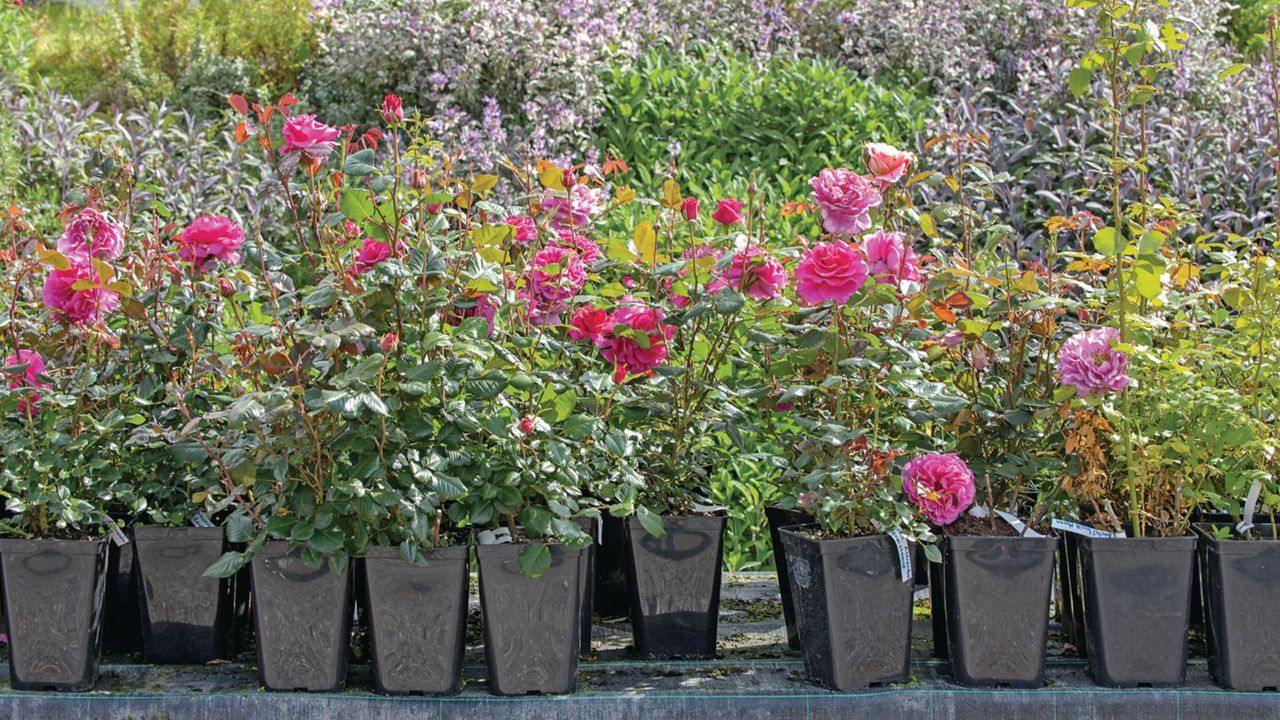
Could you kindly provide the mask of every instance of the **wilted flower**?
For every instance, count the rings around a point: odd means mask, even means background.
[[[179,245],[178,257],[192,264],[195,268],[203,270],[215,259],[220,260],[228,264],[237,264],[240,260],[240,250],[244,241],[244,231],[226,216],[202,216],[197,218],[183,230],[178,239]]]
[[[93,257],[107,259],[116,259],[123,251],[125,228],[116,223],[106,214],[92,208],[85,208],[67,225],[57,243],[57,250],[65,256]]]
[[[1128,386],[1130,379],[1127,374],[1128,356],[1114,347],[1114,343],[1120,338],[1118,329],[1107,327],[1078,333],[1064,343],[1058,354],[1058,374],[1062,384],[1074,386],[1079,394],[1086,397],[1121,391]]]
[[[929,520],[937,525],[947,525],[955,521],[972,503],[976,493],[974,475],[965,462],[954,453],[939,454],[935,453],[916,457],[906,463],[902,473],[904,491],[912,502],[917,505]]]
[[[802,258],[795,272],[797,281],[796,292],[801,299],[810,304],[819,304],[828,300],[843,304],[867,282],[869,275],[862,253],[857,249],[842,241],[816,243]]]
[[[870,226],[870,211],[882,204],[882,198],[877,188],[866,178],[850,170],[829,168],[821,171],[817,177],[811,179],[812,196],[823,216],[825,229],[829,232],[853,235],[867,230]]]

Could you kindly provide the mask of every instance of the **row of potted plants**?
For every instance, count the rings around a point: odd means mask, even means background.
[[[982,161],[991,140],[974,128],[948,131],[909,152],[880,142],[816,176],[804,198],[697,198],[676,165],[650,199],[629,185],[626,161],[509,163],[492,175],[462,169],[425,133],[426,121],[388,95],[379,128],[329,127],[286,96],[273,104],[228,98],[240,151],[262,153],[267,171],[248,212],[177,219],[127,161],[66,202],[61,231],[46,237],[15,207],[5,211],[1,464],[6,509],[0,550],[14,687],[82,688],[93,682],[106,537],[125,544],[121,521],[134,527],[138,564],[171,561],[170,583],[143,584],[147,612],[165,618],[182,591],[222,597],[220,578],[249,573],[264,686],[326,690],[342,683],[333,650],[345,644],[354,588],[369,596],[376,655],[411,674],[456,662],[467,537],[475,535],[495,692],[571,690],[595,522],[621,518],[636,652],[643,657],[713,656],[725,522],[709,478],[743,456],[772,469],[802,524],[778,531],[784,592],[811,679],[841,689],[904,678],[916,545],[930,562],[945,647],[962,682],[1039,683],[1056,544],[1070,622],[1100,684],[1180,683],[1196,540],[1188,532],[1196,510],[1228,512],[1232,523],[1206,526],[1202,565],[1218,679],[1235,687],[1276,686],[1263,670],[1245,677],[1237,659],[1256,638],[1227,608],[1262,612],[1266,604],[1239,599],[1237,547],[1260,555],[1249,581],[1272,588],[1270,525],[1254,519],[1280,505],[1275,480],[1277,274],[1273,232],[1241,238],[1198,227],[1192,209],[1153,191],[1154,161],[1140,155],[1155,80],[1182,37],[1175,26],[1138,23],[1141,6],[1094,0],[1099,36],[1070,81],[1083,97],[1094,87],[1111,134],[1112,208],[1045,219],[1050,242],[1031,249],[986,210],[1005,180]],[[299,652],[289,638],[313,637],[318,652]],[[410,689],[383,673],[385,690]],[[81,663],[52,658],[69,647]]]

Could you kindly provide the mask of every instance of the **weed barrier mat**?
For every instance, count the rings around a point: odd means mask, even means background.
[[[1112,690],[1093,686],[1084,660],[1075,656],[1053,626],[1044,687],[1030,690],[964,688],[951,683],[948,663],[932,658],[927,606],[918,605],[913,637],[912,679],[908,683],[853,693],[831,693],[806,683],[800,658],[787,650],[776,585],[769,574],[745,573],[725,576],[718,659],[701,661],[641,661],[628,658],[629,628],[625,622],[598,621],[593,628],[594,657],[581,662],[578,693],[564,696],[495,697],[488,693],[476,611],[469,616],[465,687],[459,695],[442,698],[374,695],[367,659],[353,658],[345,692],[323,694],[266,692],[258,688],[251,647],[234,661],[202,666],[149,666],[129,657],[105,657],[94,692],[67,694],[13,692],[0,681],[0,719],[185,720],[232,718],[335,720],[463,719],[570,720],[702,720],[710,718],[801,720],[897,719],[1100,720],[1221,718],[1280,719],[1280,693],[1244,693],[1221,690],[1211,683],[1201,643],[1193,642],[1185,688]]]

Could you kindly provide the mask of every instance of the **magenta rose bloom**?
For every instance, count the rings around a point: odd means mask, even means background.
[[[488,326],[487,336],[492,336],[495,328],[494,316],[497,307],[490,294],[484,293],[476,293],[463,299],[461,306],[454,308],[459,323],[464,319],[471,317],[482,317],[486,319]]]
[[[402,106],[402,100],[397,94],[386,94],[380,109],[384,121],[389,125],[393,125],[403,121],[405,117]]]
[[[179,238],[179,257],[201,270],[206,269],[213,260],[219,260],[230,265],[238,263],[241,259],[240,250],[244,241],[244,231],[226,216],[202,216],[197,218],[183,230]]]
[[[575,184],[565,197],[560,197],[548,191],[544,196],[542,203],[543,210],[552,215],[551,225],[555,228],[581,228],[587,225],[604,212],[608,198],[608,189],[603,187],[593,187],[583,184]]]
[[[526,285],[522,295],[528,300],[531,320],[537,324],[553,324],[559,322],[560,313],[566,309],[569,300],[576,296],[586,283],[587,275],[580,256],[574,250],[558,246],[550,246],[536,253],[530,263],[530,269],[526,277]]]
[[[575,340],[588,340],[595,341],[612,330],[613,322],[608,312],[595,306],[584,305],[575,311],[570,321],[569,336]]]
[[[508,217],[503,221],[514,228],[514,241],[518,244],[523,245],[527,245],[533,242],[537,239],[537,225],[533,218],[526,215],[513,215]]]
[[[749,246],[743,250],[735,253],[721,278],[711,283],[708,290],[713,293],[725,287],[731,287],[754,299],[765,300],[776,298],[787,284],[787,273],[781,263],[770,255],[762,246]]]
[[[700,208],[699,201],[693,197],[688,197],[683,200],[680,207],[681,214],[686,221],[695,221],[699,218]]]
[[[612,324],[608,332],[597,338],[595,342],[603,357],[616,368],[632,374],[646,373],[663,364],[668,356],[667,342],[673,335],[674,327],[664,324],[665,315],[661,309],[647,306],[640,301],[624,299],[624,304],[614,310],[610,317]],[[644,335],[648,341],[643,344],[636,339],[635,334]]]
[[[1078,333],[1064,343],[1058,354],[1058,374],[1062,384],[1074,386],[1079,395],[1087,397],[1122,391],[1128,386],[1130,379],[1127,374],[1128,356],[1112,347],[1120,337],[1118,329],[1107,327]]]
[[[603,257],[600,247],[595,241],[568,228],[561,228],[556,231],[558,238],[555,245],[576,251],[584,264],[590,266]]]
[[[890,145],[882,143],[868,143],[865,147],[867,168],[871,175],[880,185],[882,189],[902,179],[916,160],[914,153],[899,150]]]
[[[870,273],[879,282],[897,285],[904,281],[920,282],[922,278],[919,268],[919,260],[904,233],[888,232],[878,229],[863,238],[862,247],[865,253]]]
[[[392,250],[389,244],[369,238],[365,238],[361,247],[357,254],[350,272],[356,275],[361,275],[367,273],[392,256]]]
[[[954,522],[973,502],[976,491],[974,476],[967,464],[954,453],[936,454],[921,455],[907,462],[902,473],[904,490],[911,501],[936,525],[943,526]]]
[[[110,216],[92,208],[85,208],[79,212],[66,227],[56,246],[58,251],[68,257],[93,257],[105,259],[116,259],[123,251],[125,228],[111,220]]]
[[[742,209],[745,204],[741,201],[730,199],[720,199],[716,210],[711,217],[718,223],[725,226],[731,226],[740,223],[743,219]]]
[[[21,349],[5,359],[3,365],[10,378],[8,385],[9,390],[19,390],[21,394],[18,405],[19,412],[29,415],[33,415],[39,412],[37,405],[42,396],[38,389],[51,387],[38,378],[45,373],[46,367],[43,357],[36,351]],[[10,369],[26,365],[25,370]]]
[[[880,207],[882,200],[880,192],[870,180],[850,170],[829,168],[821,171],[817,177],[811,179],[812,196],[822,213],[825,228],[828,232],[855,235],[868,229],[871,223],[870,214],[871,209]]]
[[[119,294],[102,286],[96,269],[88,258],[71,258],[69,269],[52,269],[45,280],[43,288],[43,303],[67,322],[80,326],[100,321],[106,313],[114,311],[119,303]],[[82,280],[91,282],[92,286],[77,290],[73,287]]]
[[[280,149],[280,154],[302,153],[315,160],[320,161],[326,159],[336,146],[336,142],[341,133],[337,129],[319,122],[310,114],[292,116],[286,120],[282,132],[286,144]]]
[[[815,305],[830,300],[842,305],[867,282],[869,275],[866,263],[861,252],[843,241],[816,243],[803,257],[795,270],[797,295],[807,303]]]

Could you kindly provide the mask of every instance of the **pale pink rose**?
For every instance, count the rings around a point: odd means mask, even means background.
[[[864,237],[862,243],[871,275],[879,282],[897,285],[904,281],[920,282],[922,278],[919,268],[919,260],[905,235],[898,232],[887,232],[882,229],[876,231]]]
[[[1130,379],[1127,374],[1128,356],[1114,347],[1121,337],[1117,328],[1106,327],[1078,333],[1066,341],[1059,350],[1057,367],[1061,383],[1075,387],[1079,395],[1087,397],[1122,391],[1129,385]]]
[[[40,380],[40,376],[45,374],[46,366],[43,357],[36,351],[20,349],[3,361],[4,370],[10,377],[8,384],[9,390],[19,390],[21,394],[18,405],[19,412],[29,415],[33,415],[39,412],[37,405],[42,396],[40,390],[51,386]],[[23,365],[27,366],[21,370],[12,369]]]
[[[608,189],[604,187],[594,187],[584,184],[575,184],[565,197],[560,197],[548,190],[542,201],[543,210],[552,215],[551,225],[556,228],[581,228],[590,224],[593,220],[604,212],[609,195]]]
[[[69,269],[52,269],[45,280],[43,288],[43,304],[54,311],[65,321],[80,326],[101,321],[104,315],[115,310],[119,303],[119,294],[103,286],[99,278],[97,270],[89,259],[72,257]],[[93,285],[78,290],[73,288],[81,280]]]
[[[392,256],[392,249],[390,244],[369,238],[365,238],[361,247],[357,253],[351,270],[352,274],[359,275],[367,273]]]
[[[849,170],[828,168],[821,171],[817,177],[811,179],[812,196],[822,213],[825,228],[828,232],[855,235],[868,229],[871,225],[870,211],[881,206],[883,197],[873,183],[866,178]]]
[[[57,243],[57,250],[65,256],[94,257],[108,260],[118,258],[123,251],[125,230],[123,226],[113,221],[110,216],[92,208],[85,208],[79,212],[67,226]]]
[[[604,358],[616,368],[631,374],[640,374],[648,372],[665,363],[669,353],[667,343],[674,333],[674,327],[664,324],[665,315],[661,309],[648,306],[637,300],[624,298],[621,306],[614,310],[610,317],[611,325],[609,331],[596,339],[595,343]],[[643,344],[633,336],[638,333],[645,336],[646,340]]]
[[[579,254],[573,250],[557,246],[550,246],[536,253],[530,262],[530,269],[526,276],[526,283],[522,296],[528,301],[531,320],[537,324],[558,324],[560,315],[566,308],[570,299],[576,296],[586,283],[587,275]]]
[[[916,156],[910,152],[899,150],[890,145],[882,143],[868,143],[865,147],[867,169],[875,180],[879,182],[882,189],[899,181],[904,177],[916,160]]]
[[[762,247],[753,245],[735,253],[721,276],[708,287],[709,292],[713,293],[724,287],[731,287],[754,299],[765,300],[777,297],[787,285],[787,274],[785,268]]]
[[[816,243],[802,258],[795,271],[797,295],[807,303],[816,305],[829,300],[842,304],[855,294],[869,279],[868,269],[861,252],[843,241]]]
[[[912,502],[917,505],[929,520],[939,526],[947,525],[955,521],[973,502],[976,492],[974,476],[967,464],[954,453],[936,454],[917,456],[906,463],[902,474],[904,491]]]
[[[523,245],[527,245],[533,242],[537,239],[537,225],[533,218],[526,215],[513,215],[508,217],[503,221],[514,228],[514,241],[518,244]]]
[[[570,321],[569,336],[575,340],[589,340],[593,342],[612,329],[613,322],[608,312],[595,306],[584,305],[575,311]]]
[[[337,140],[341,134],[339,130],[319,122],[310,114],[292,116],[285,121],[282,133],[286,144],[280,148],[280,154],[302,153],[317,161],[325,160],[335,148]]]
[[[179,245],[179,257],[199,269],[206,269],[211,262],[216,259],[230,265],[238,263],[241,259],[240,250],[244,241],[244,231],[226,216],[202,216],[197,218],[183,230],[178,239]]]

